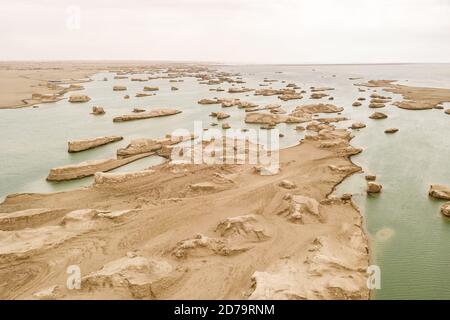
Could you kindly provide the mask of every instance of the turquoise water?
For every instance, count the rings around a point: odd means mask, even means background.
[[[447,273],[450,262],[450,222],[439,215],[439,207],[442,202],[428,199],[427,192],[430,183],[450,184],[450,117],[441,110],[409,111],[390,106],[379,110],[388,114],[390,118],[383,120],[372,120],[367,118],[374,110],[367,107],[368,101],[363,102],[363,106],[357,108],[350,106],[357,97],[371,95],[371,90],[360,93],[354,83],[372,79],[395,79],[410,85],[450,88],[450,65],[390,65],[240,66],[217,66],[221,70],[241,73],[247,87],[258,88],[264,78],[283,80],[287,83],[275,82],[272,87],[283,87],[292,81],[309,92],[308,87],[330,86],[337,89],[330,92],[334,99],[332,103],[345,108],[343,115],[353,119],[338,125],[344,127],[355,121],[364,121],[368,127],[356,132],[352,144],[365,149],[362,154],[353,157],[353,161],[364,168],[365,172],[376,174],[383,185],[383,193],[370,198],[365,195],[365,182],[362,174],[354,175],[343,182],[336,193],[353,192],[364,216],[371,243],[372,263],[381,266],[382,289],[374,291],[374,299],[450,298],[450,278]],[[192,130],[195,122],[201,120],[206,128],[212,120],[208,115],[212,111],[223,111],[230,114],[231,118],[224,120],[234,127],[258,128],[244,123],[245,112],[235,107],[222,109],[219,105],[197,105],[198,99],[212,97],[233,97],[264,104],[279,103],[288,111],[300,104],[315,103],[319,101],[306,99],[283,102],[275,97],[254,96],[250,93],[237,94],[209,91],[212,86],[200,85],[194,78],[186,78],[180,83],[171,83],[166,79],[153,80],[146,82],[132,82],[128,80],[113,80],[114,74],[108,72],[95,74],[82,92],[93,98],[85,104],[70,104],[65,100],[32,108],[13,110],[0,110],[0,199],[8,194],[18,192],[47,192],[65,190],[91,184],[92,178],[60,183],[49,183],[44,180],[50,168],[88,160],[113,157],[117,149],[126,145],[133,138],[159,138],[180,128]],[[113,116],[130,113],[134,107],[157,107],[178,108],[184,112],[175,116],[122,123],[112,123]],[[76,154],[67,153],[67,140],[96,137],[104,135],[123,135],[123,141]],[[279,125],[280,131],[286,135],[280,141],[282,147],[294,145],[305,133],[294,131],[295,125]],[[149,157],[120,168],[116,171],[140,170],[159,163],[163,160],[158,157]],[[144,85],[154,85],[161,88],[155,97],[134,98],[135,92],[141,92]],[[93,116],[89,114],[93,105],[103,106],[107,113],[103,116]],[[127,85],[127,92],[112,92],[112,85]],[[401,131],[392,135],[384,135],[384,128],[397,127]],[[363,79],[350,81],[348,77],[362,77]],[[170,91],[172,85],[179,87],[179,91]],[[397,100],[401,97],[382,92]],[[125,94],[131,95],[129,100],[122,99]],[[230,85],[222,83],[221,88],[227,89]],[[105,76],[110,80],[102,81]]]

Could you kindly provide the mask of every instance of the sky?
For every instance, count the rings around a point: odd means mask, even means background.
[[[108,0],[0,0],[0,60],[145,60],[204,61],[232,63],[386,63],[411,62],[450,62],[450,0]]]

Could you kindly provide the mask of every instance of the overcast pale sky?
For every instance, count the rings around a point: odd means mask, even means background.
[[[175,60],[257,63],[337,63],[418,62],[450,62],[450,0],[112,0],[0,0],[0,60],[104,59]]]

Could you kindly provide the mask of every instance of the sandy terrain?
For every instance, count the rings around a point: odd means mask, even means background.
[[[94,62],[90,61],[84,62],[43,62],[36,61],[32,62],[0,62],[0,108],[18,108],[31,106],[38,103],[53,102],[62,99],[62,95],[69,91],[77,91],[77,85],[82,85],[93,74],[100,71],[113,70],[133,70],[158,68],[158,65],[154,63],[138,62],[128,62],[124,61],[116,62]],[[65,89],[60,85],[74,85],[71,89]],[[47,95],[43,97],[39,95]]]
[[[85,79],[95,72],[99,70],[98,67],[91,64],[77,64],[69,63],[29,62],[3,63],[0,63],[0,108],[15,108],[28,106],[43,102],[38,99],[32,99],[32,95],[37,93],[42,94],[58,95],[63,89],[59,84],[81,83],[80,79]],[[49,80],[56,81],[49,84]],[[52,100],[58,100],[58,97]]]
[[[450,89],[442,88],[433,88],[415,87],[397,84],[396,85],[394,80],[374,80],[362,85],[370,87],[380,87],[384,89],[384,91],[402,95],[405,101],[395,102],[394,105],[400,108],[411,110],[417,110],[432,109],[437,107],[444,102],[450,102]]]
[[[360,168],[353,165],[347,157],[355,151],[348,145],[349,135],[345,130],[334,130],[330,127],[315,138],[307,139],[300,145],[280,151],[281,173],[271,176],[261,176],[249,165],[180,165],[164,164],[151,170],[128,174],[97,174],[93,187],[63,193],[10,195],[0,207],[0,226],[5,225],[0,233],[0,297],[5,299],[24,298],[78,298],[215,299],[222,298],[330,299],[343,298],[368,299],[369,293],[366,284],[366,269],[368,265],[368,243],[362,228],[362,218],[351,201],[328,197],[335,185]],[[82,277],[80,290],[66,290],[66,268],[71,265],[80,265]]]

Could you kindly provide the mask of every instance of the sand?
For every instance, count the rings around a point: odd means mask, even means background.
[[[93,186],[77,190],[50,194],[21,194],[8,196],[0,206],[0,217],[28,209],[64,210],[70,213],[55,215],[48,219],[31,219],[16,230],[0,232],[0,279],[4,284],[0,289],[0,299],[32,298],[87,299],[95,298],[192,299],[348,299],[366,299],[370,296],[366,284],[366,269],[369,263],[367,239],[363,231],[361,215],[352,202],[328,197],[336,185],[349,175],[361,169],[349,162],[349,136],[346,130],[330,130],[318,136],[307,139],[302,144],[280,151],[281,173],[271,176],[262,176],[255,172],[252,165],[175,165],[167,163],[154,168],[146,174],[100,174]],[[83,277],[80,290],[66,290],[67,270],[68,265],[79,265]],[[322,145],[327,142],[336,142],[333,147]]]
[[[101,71],[138,72],[141,70],[152,70],[167,66],[167,64],[149,63],[145,62],[113,61],[104,62],[94,61],[66,61],[62,62],[48,61],[25,61],[21,62],[0,62],[0,109],[9,108],[14,108],[29,107],[39,103],[55,102],[63,98],[63,94],[69,91],[74,91],[79,90],[79,85],[86,81],[90,81],[89,77],[96,73]],[[68,90],[60,85],[71,85],[75,85]],[[175,67],[184,64],[174,64]],[[50,95],[41,97],[39,95]]]
[[[64,90],[60,85],[67,84],[81,83],[87,80],[88,77],[101,69],[101,67],[86,63],[87,64],[44,62],[24,62],[10,63],[0,62],[0,108],[17,108],[31,106],[37,103],[42,103],[41,99],[32,99],[32,93],[58,95]],[[62,97],[54,97],[54,101],[58,100]],[[49,80],[55,82],[49,84]]]
[[[370,87],[382,87],[384,91],[396,94],[399,94],[403,96],[404,101],[395,102],[392,104],[402,109],[415,110],[435,109],[439,104],[446,102],[450,102],[450,89],[440,88],[431,88],[417,87],[395,84],[393,80],[372,80],[367,83],[362,85]]]

